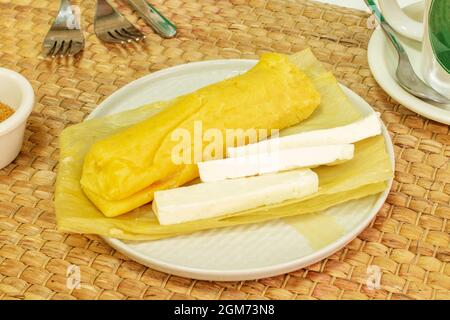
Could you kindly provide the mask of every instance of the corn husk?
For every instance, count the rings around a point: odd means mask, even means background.
[[[207,229],[254,223],[280,218],[321,211],[342,202],[382,192],[388,185],[387,181],[392,177],[392,166],[386,148],[383,137],[379,136],[356,143],[355,158],[345,163],[330,167],[318,167],[313,170],[319,175],[320,187],[319,192],[307,198],[261,208],[257,208],[228,216],[168,226],[160,226],[149,205],[143,206],[124,215],[109,218],[104,216],[90,201],[82,191],[80,181],[84,157],[93,143],[136,123],[153,116],[167,106],[170,102],[152,104],[111,116],[90,120],[64,130],[60,140],[61,148],[61,158],[57,180],[55,204],[58,228],[62,231],[84,233],[90,233],[130,240],[154,240]],[[328,128],[348,124],[362,117],[360,113],[348,100],[340,88],[332,73],[326,71],[308,49],[290,57],[297,66],[308,75],[321,95],[321,103],[312,116],[298,125],[282,131],[282,135],[303,131]]]

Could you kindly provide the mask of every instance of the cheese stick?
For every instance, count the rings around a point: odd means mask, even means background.
[[[318,175],[309,169],[303,169],[254,177],[205,183],[161,191],[156,191],[154,195],[153,209],[161,225],[167,225],[223,216],[257,207],[279,203],[292,199],[302,198],[318,191]]]
[[[279,150],[271,152],[258,154],[251,154],[247,156],[215,160],[198,163],[200,178],[203,182],[208,182],[252,176],[289,170],[300,168],[309,168],[327,164],[333,164],[352,159],[354,152],[354,146],[351,144],[319,146]]]
[[[350,144],[374,136],[381,134],[381,125],[378,113],[374,113],[362,119],[347,125],[328,129],[316,130],[275,138],[243,146],[231,148],[227,148],[227,157],[237,157],[265,152],[270,152],[279,149],[286,149],[311,146],[343,144]]]

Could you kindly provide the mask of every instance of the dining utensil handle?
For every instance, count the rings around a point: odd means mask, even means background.
[[[70,0],[61,0],[60,7],[60,8],[67,9],[65,8],[70,8],[71,6],[71,4]]]
[[[144,21],[152,27],[157,33],[163,37],[168,38],[174,37],[177,33],[175,25],[172,23],[153,6],[145,0],[127,0],[138,12]]]
[[[394,34],[394,30],[387,21],[382,14],[373,0],[365,0],[366,3],[369,8],[375,16],[375,17],[380,24],[381,27],[384,32],[397,50],[400,55],[406,54],[405,48],[403,46],[398,40],[396,36]]]
[[[107,0],[97,0],[97,4],[96,9],[97,13],[98,13],[102,15],[110,15],[114,13],[114,9],[111,5]]]
[[[62,29],[67,27],[68,26],[68,22],[70,22],[74,23],[74,21],[69,19],[74,16],[72,5],[70,0],[61,0],[60,3],[60,7],[58,11],[58,14],[55,19],[54,24],[57,27]]]

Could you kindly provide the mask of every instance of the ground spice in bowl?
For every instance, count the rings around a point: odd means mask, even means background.
[[[8,106],[0,102],[0,122],[4,121],[5,120],[11,116],[14,112],[14,110]]]

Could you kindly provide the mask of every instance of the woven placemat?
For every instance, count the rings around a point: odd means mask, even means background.
[[[141,22],[124,3],[116,3],[130,20],[139,24],[148,36],[145,45],[109,46],[100,43],[93,33],[94,0],[74,1],[82,7],[87,46],[82,58],[72,62],[65,61],[55,62],[39,58],[41,43],[59,6],[58,0],[0,0],[0,66],[19,71],[31,81],[37,95],[37,102],[28,124],[24,146],[19,157],[0,172],[0,299],[283,299],[450,299],[450,169],[449,165],[450,147],[449,127],[420,117],[395,102],[382,91],[372,77],[367,64],[367,45],[372,30],[367,27],[367,13],[306,1],[238,0],[155,0],[151,1],[178,25],[179,34],[175,39],[163,40]],[[294,53],[308,46],[333,71],[340,81],[362,96],[380,113],[394,140],[396,157],[396,177],[390,196],[372,224],[345,248],[317,264],[288,274],[256,281],[222,283],[192,280],[162,273],[145,267],[119,254],[96,236],[61,233],[55,230],[55,216],[52,202],[58,157],[58,136],[64,127],[81,121],[106,97],[126,83],[156,70],[191,61],[221,58],[253,58],[265,51]],[[67,270],[70,265],[81,266],[81,289],[67,287]],[[368,269],[379,268],[382,272],[381,287],[374,290],[367,286]]]

